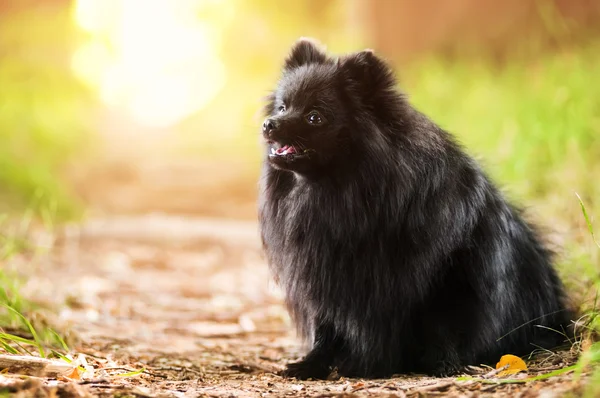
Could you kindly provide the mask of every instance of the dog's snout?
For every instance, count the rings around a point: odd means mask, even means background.
[[[263,124],[262,129],[264,134],[267,135],[271,134],[271,133],[277,129],[277,124],[275,120],[271,119],[266,119]]]

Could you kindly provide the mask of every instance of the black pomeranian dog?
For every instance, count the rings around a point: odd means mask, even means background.
[[[571,318],[562,284],[551,264],[551,255],[534,230],[450,135],[409,104],[404,95],[397,91],[395,78],[389,66],[369,50],[333,58],[312,41],[304,38],[295,43],[284,65],[283,74],[266,107],[267,118],[261,129],[267,145],[262,173],[259,215],[262,241],[271,270],[283,290],[292,319],[311,349],[303,360],[288,365],[283,375],[300,379],[328,377],[334,368],[341,377],[385,377],[405,371],[447,376],[464,370],[467,365],[495,364],[503,354],[524,355],[538,348],[552,348],[564,342]]]

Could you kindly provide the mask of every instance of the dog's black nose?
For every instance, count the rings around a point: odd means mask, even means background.
[[[272,132],[277,129],[277,124],[274,120],[270,119],[266,119],[264,123],[263,124],[262,129],[264,134],[268,135]]]

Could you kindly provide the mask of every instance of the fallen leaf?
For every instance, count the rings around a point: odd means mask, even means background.
[[[499,362],[496,364],[496,369],[504,368],[502,367],[508,366],[506,369],[498,373],[497,377],[503,377],[516,374],[522,371],[529,371],[525,363],[522,359],[517,356],[508,354],[501,357]]]
[[[64,374],[63,376],[68,379],[73,380],[80,380],[81,378],[79,371],[77,367],[74,367],[72,370]]]

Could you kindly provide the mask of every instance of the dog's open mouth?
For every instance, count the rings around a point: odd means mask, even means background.
[[[308,149],[302,149],[296,146],[290,145],[282,145],[278,143],[273,142],[270,146],[269,151],[270,151],[269,156],[273,158],[283,157],[287,158],[294,159],[306,156],[310,154],[314,150]]]
[[[292,154],[296,154],[300,151],[293,146],[291,145],[286,145],[282,146],[278,147],[280,148],[275,148],[273,145],[270,149],[271,155],[284,156],[282,155]]]

